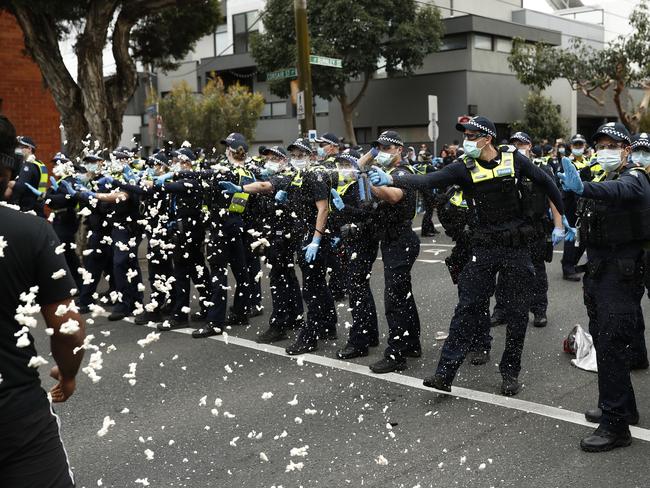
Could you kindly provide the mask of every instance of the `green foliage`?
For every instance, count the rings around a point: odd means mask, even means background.
[[[620,36],[603,49],[596,49],[587,45],[579,39],[573,39],[571,47],[566,49],[543,44],[531,45],[520,39],[515,40],[509,59],[510,67],[522,83],[537,90],[541,90],[549,86],[555,79],[566,78],[573,88],[600,104],[604,104],[603,97],[611,93],[621,121],[632,131],[637,131],[641,117],[647,108],[650,101],[650,21],[650,14],[646,0],[642,0],[636,7],[628,20],[633,31],[627,36]],[[644,100],[636,106],[631,106],[625,90],[634,87],[640,87],[646,90]]]
[[[311,65],[314,93],[329,100],[345,94],[345,84],[359,77],[370,76],[380,66],[385,65],[387,72],[392,75],[408,75],[421,65],[425,56],[438,49],[443,29],[439,10],[433,6],[417,7],[414,0],[329,0],[308,2],[308,19],[312,54],[343,59],[343,69]],[[293,2],[285,0],[268,0],[263,15],[265,31],[254,36],[251,43],[253,55],[261,72],[269,72],[288,67],[296,66],[296,41]],[[270,84],[272,93],[285,97],[290,93],[289,80],[278,80]]]
[[[538,92],[530,92],[527,98],[524,102],[524,119],[513,122],[510,126],[513,132],[520,131],[527,132],[535,142],[545,139],[554,140],[558,138],[566,137],[569,131],[566,122],[561,116],[551,98],[543,96]]]
[[[650,110],[646,110],[643,114],[640,119],[638,132],[640,133],[642,132],[646,132],[650,133]]]
[[[198,147],[210,148],[219,146],[218,142],[232,132],[239,132],[249,139],[253,138],[255,128],[264,105],[264,98],[258,93],[251,94],[247,87],[237,84],[231,86],[226,89],[220,79],[210,80],[200,95],[194,94],[185,81],[175,85],[170,93],[159,102],[159,110],[162,116],[165,128],[165,138],[179,144],[186,140]]]

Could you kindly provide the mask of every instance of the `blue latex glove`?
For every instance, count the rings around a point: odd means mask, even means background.
[[[341,211],[345,208],[345,204],[336,189],[331,189],[332,201],[333,204],[337,210]]]
[[[159,176],[155,179],[155,185],[158,186],[162,186],[167,180],[171,179],[174,175],[174,173],[166,173],[166,174]]]
[[[333,237],[331,241],[332,248],[335,249],[336,249],[341,241],[341,238],[339,237]]]
[[[287,192],[283,190],[279,190],[275,195],[275,200],[280,203],[284,203],[287,201],[288,197]]]
[[[380,168],[376,166],[372,166],[372,169],[368,172],[369,178],[373,185],[378,186],[382,186],[391,185],[393,181],[392,182],[392,177]]]
[[[565,191],[571,191],[579,195],[583,193],[584,189],[584,186],[578,171],[568,158],[564,157],[562,159],[563,172],[556,173],[561,182],[562,186]]]
[[[113,181],[114,183],[114,178],[110,176],[105,176],[97,180],[98,185],[104,186],[108,185],[112,185]]]
[[[555,246],[564,240],[566,235],[564,229],[562,228],[554,228],[551,237],[553,246]]]
[[[28,183],[24,183],[25,187],[29,189],[32,193],[38,197],[40,197],[43,193]]]
[[[311,243],[302,248],[305,252],[305,262],[309,263],[313,262],[316,258],[320,243],[321,239],[320,237],[314,237],[311,242]]]
[[[238,193],[243,191],[243,188],[240,186],[228,181],[220,181],[218,184],[221,189],[221,191],[225,193],[230,194]]]
[[[97,195],[93,192],[89,191],[83,191],[79,193],[78,198],[83,201],[88,202],[91,198],[95,198],[96,196]]]
[[[565,235],[565,241],[570,242],[571,242],[575,241],[577,230],[576,228],[570,226],[566,216],[562,216],[562,222],[565,228],[566,237]]]
[[[57,181],[54,176],[50,176],[50,180],[51,186],[55,192],[58,192],[59,188]]]
[[[376,158],[379,153],[379,149],[376,147],[374,147],[369,151],[373,158],[373,159]]]
[[[74,196],[77,192],[69,182],[65,180],[62,180],[61,183],[66,193],[72,196]]]

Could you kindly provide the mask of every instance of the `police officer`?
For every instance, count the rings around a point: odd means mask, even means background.
[[[277,201],[287,204],[283,211],[297,216],[293,219],[292,238],[292,246],[296,252],[303,277],[303,296],[307,304],[307,316],[305,326],[301,329],[295,342],[286,348],[287,355],[296,355],[314,351],[318,346],[318,339],[335,339],[337,318],[333,299],[325,278],[327,258],[331,249],[330,235],[327,229],[330,191],[336,184],[336,175],[318,168],[309,171],[309,163],[312,153],[308,140],[300,138],[288,147],[292,157],[291,163],[296,171],[290,178],[272,178],[267,182],[257,182],[242,186],[226,182],[219,183],[223,190],[229,193],[238,193],[243,191],[247,193],[275,192]]]
[[[269,270],[269,285],[271,293],[272,309],[268,329],[260,334],[256,341],[260,343],[271,343],[287,339],[286,330],[291,329],[301,329],[304,325],[304,308],[301,289],[295,270],[295,252],[292,233],[293,225],[291,214],[287,211],[286,204],[276,200],[273,193],[256,195],[267,202],[268,208],[265,215],[267,234],[270,246],[266,253]],[[291,181],[295,175],[295,171],[291,167],[286,149],[280,145],[263,149],[266,160],[264,167],[264,173],[269,186],[273,184],[279,187],[285,187],[283,180]]]
[[[580,213],[579,234],[587,250],[587,269],[583,283],[585,304],[589,318],[589,327],[597,353],[599,397],[600,417],[595,418],[587,411],[588,420],[597,420],[600,424],[593,434],[581,440],[581,449],[590,452],[599,452],[629,445],[631,441],[629,425],[638,422],[638,412],[630,376],[630,363],[627,351],[642,333],[640,317],[642,313],[640,303],[644,293],[643,280],[643,245],[650,237],[650,181],[643,168],[625,167],[630,151],[631,135],[621,123],[610,122],[600,127],[592,139],[596,147],[598,161],[608,176],[603,182],[583,182],[577,170],[568,159],[563,160],[564,173],[559,175],[565,190],[572,192],[589,202],[585,211]]]
[[[21,211],[26,212],[33,211],[39,216],[44,217],[44,201],[23,184],[28,184],[37,189],[41,194],[45,194],[48,184],[48,171],[47,166],[36,158],[35,153],[37,146],[31,137],[25,136],[18,136],[17,141],[16,154],[22,157],[23,163],[20,171],[15,183],[12,196],[10,202],[19,206]]]
[[[580,281],[580,274],[576,271],[576,267],[585,250],[584,245],[579,241],[565,243],[562,259],[563,279],[570,281]],[[567,155],[580,174],[583,181],[590,181],[593,177],[590,167],[590,163],[585,156],[586,140],[581,134],[576,134],[571,139],[571,156]],[[563,192],[563,199],[565,206],[567,220],[572,227],[575,227],[577,204],[577,198],[573,192]]]
[[[560,195],[554,181],[511,146],[499,150],[495,147],[496,127],[487,117],[477,116],[465,123],[456,125],[457,130],[464,132],[464,157],[436,172],[425,175],[410,175],[392,176],[374,168],[370,177],[375,185],[393,184],[398,187],[439,188],[455,184],[461,187],[470,211],[471,246],[472,258],[460,274],[458,283],[459,301],[450,325],[449,336],[445,342],[435,375],[424,379],[424,385],[449,392],[455,375],[469,350],[475,334],[480,333],[481,320],[479,316],[484,310],[485,302],[494,294],[496,273],[503,273],[507,310],[509,321],[504,352],[500,364],[500,371],[503,379],[501,390],[504,395],[515,395],[519,390],[518,378],[521,367],[521,357],[528,318],[528,301],[527,288],[521,285],[532,279],[534,272],[527,245],[534,231],[524,216],[521,205],[519,181],[525,176],[543,187],[560,212],[564,210]],[[564,239],[564,230],[560,221],[553,232],[556,241]]]
[[[157,325],[158,330],[166,331],[187,326],[189,322],[190,290],[192,281],[199,295],[200,311],[191,318],[198,321],[204,320],[207,312],[207,300],[211,292],[210,279],[210,272],[206,264],[203,248],[205,233],[203,203],[203,188],[200,181],[192,175],[196,155],[188,148],[172,152],[172,169],[178,171],[184,170],[184,176],[170,182],[175,173],[167,173],[156,178],[154,184],[170,194],[170,216],[168,229],[172,232],[171,242],[174,246],[173,252],[174,284],[175,290],[171,320]]]
[[[347,259],[347,271],[346,276],[349,283],[349,302],[352,318],[352,324],[346,346],[337,352],[338,359],[350,359],[368,355],[369,348],[379,346],[378,322],[374,298],[370,285],[370,279],[373,265],[376,260],[379,246],[378,231],[371,219],[377,203],[372,196],[366,174],[359,174],[358,160],[361,154],[350,149],[337,157],[337,165],[339,169],[339,185],[336,190],[332,189],[332,204],[335,210],[331,215],[329,226],[335,236],[333,240],[345,252]]]
[[[535,270],[534,279],[529,285],[531,294],[530,310],[534,317],[533,322],[534,327],[543,327],[547,326],[548,290],[548,281],[545,262],[552,262],[553,252],[553,245],[551,241],[553,222],[550,212],[554,215],[558,213],[553,204],[549,205],[547,196],[541,187],[528,178],[525,178],[521,185],[523,210],[525,215],[534,228],[535,235],[529,244],[530,255]],[[491,320],[492,325],[505,323],[507,319],[505,312],[502,277],[500,273],[495,295],[496,303]],[[509,138],[509,143],[514,145],[520,153],[527,157],[531,157],[532,140],[526,132],[517,132]],[[537,158],[531,158],[532,162],[546,173],[549,177],[554,178],[552,170],[546,162]],[[567,245],[571,245],[576,233],[572,231],[566,237]],[[564,222],[565,228],[568,228],[568,222]]]
[[[378,201],[373,217],[378,234],[384,267],[385,288],[384,293],[385,312],[388,325],[388,344],[383,358],[369,367],[374,372],[380,374],[404,370],[407,366],[406,357],[421,357],[420,330],[420,323],[411,283],[411,270],[419,253],[420,245],[419,239],[412,229],[412,220],[415,216],[416,208],[417,190],[412,188],[387,188],[372,187],[372,194]],[[360,166],[367,166],[373,163],[376,172],[380,172],[390,178],[412,176],[416,171],[402,158],[403,142],[401,136],[395,131],[389,130],[381,133],[373,144],[373,148],[360,159]]]
[[[328,132],[315,139],[315,143],[317,144],[317,150],[316,155],[320,164],[328,169],[332,169],[336,168],[336,157],[341,151],[340,140],[334,133]]]

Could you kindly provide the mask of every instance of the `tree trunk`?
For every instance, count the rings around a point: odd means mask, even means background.
[[[341,93],[337,98],[341,106],[346,134],[346,138],[351,144],[356,145],[357,143],[356,136],[354,130],[353,114],[360,101],[365,94],[366,93],[370,78],[370,73],[365,73],[363,83],[359,92],[352,101],[348,102],[348,98],[344,87],[342,88]]]

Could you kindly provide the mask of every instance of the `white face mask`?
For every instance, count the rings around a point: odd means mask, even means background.
[[[294,168],[298,170],[302,170],[306,169],[308,165],[308,161],[305,159],[292,159],[291,164]]]
[[[572,154],[577,157],[579,157],[583,155],[584,153],[584,148],[573,148],[572,150]]]
[[[375,161],[381,166],[387,167],[392,161],[394,157],[394,155],[386,152],[380,151],[376,157],[375,156]]]
[[[650,167],[650,151],[636,151],[631,154],[631,158],[632,162],[646,168]]]
[[[98,167],[97,163],[86,163],[84,166],[88,172],[95,173],[97,172],[98,168]]]
[[[621,164],[621,159],[622,149],[603,149],[598,151],[597,157],[597,161],[601,166],[605,172],[609,173],[617,169]]]
[[[477,141],[473,141],[466,139],[463,142],[463,149],[466,155],[472,158],[478,158],[481,154],[483,147],[479,148]]]
[[[518,148],[518,152],[523,155],[523,156],[528,157],[528,150],[523,148]]]
[[[180,162],[175,162],[177,163],[172,164],[171,169],[172,172],[178,172],[182,170]]]
[[[266,170],[268,174],[272,175],[278,173],[281,169],[281,165],[279,162],[275,161],[269,161],[265,163],[264,167]]]

